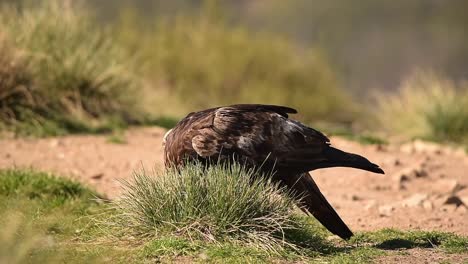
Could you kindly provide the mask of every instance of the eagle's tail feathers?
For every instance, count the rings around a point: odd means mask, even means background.
[[[301,209],[311,214],[332,233],[346,240],[353,236],[352,232],[339,216],[320,191],[318,187],[312,178],[308,173],[301,174],[299,179],[295,178],[295,182],[287,182],[287,185],[302,196],[301,203]]]

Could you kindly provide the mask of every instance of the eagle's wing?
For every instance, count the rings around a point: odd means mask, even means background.
[[[211,113],[209,119],[204,117],[205,123],[209,120],[210,124],[199,127],[191,140],[193,150],[201,157],[219,158],[225,155],[236,154],[257,165],[263,164],[267,159],[274,163],[278,170],[287,170],[291,172],[304,172],[320,168],[343,166],[357,168],[380,173],[384,173],[379,167],[361,156],[341,151],[330,146],[330,141],[324,134],[297,121],[288,118],[286,114],[297,112],[293,109],[281,106],[263,105],[236,105],[214,109]]]

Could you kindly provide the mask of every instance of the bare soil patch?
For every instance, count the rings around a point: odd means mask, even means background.
[[[463,235],[468,235],[468,157],[463,151],[454,151],[439,145],[421,142],[410,143],[403,145],[389,145],[383,146],[363,145],[340,138],[332,137],[332,144],[344,150],[361,154],[378,164],[386,171],[384,176],[354,169],[342,168],[333,168],[314,171],[313,176],[325,195],[352,230],[374,230],[384,228],[392,228],[418,230],[441,230],[454,232]],[[118,179],[128,179],[134,170],[159,168],[163,167],[163,151],[161,143],[165,130],[157,127],[128,129],[124,135],[126,144],[117,144],[109,142],[109,136],[83,135],[76,135],[57,138],[35,139],[0,139],[0,168],[19,167],[31,167],[36,169],[58,173],[72,178],[91,186],[99,192],[112,198],[118,196],[121,189]]]

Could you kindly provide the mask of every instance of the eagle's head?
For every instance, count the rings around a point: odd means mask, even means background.
[[[171,133],[173,129],[168,130],[164,135],[163,138],[162,145],[165,146],[167,138],[167,136]]]

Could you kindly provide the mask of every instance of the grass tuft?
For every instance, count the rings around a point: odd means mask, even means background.
[[[73,132],[88,132],[101,127],[112,127],[121,123],[133,122],[140,118],[141,112],[136,102],[138,96],[137,81],[132,70],[131,60],[120,46],[116,44],[109,30],[97,27],[92,16],[85,8],[67,1],[52,0],[20,7],[5,5],[0,8],[0,25],[4,31],[6,40],[0,42],[0,82],[4,82],[6,77],[7,85],[3,86],[0,96],[0,123],[19,133],[39,135],[57,135]],[[5,43],[10,43],[8,47]]]
[[[285,240],[285,231],[294,228],[292,210],[296,202],[287,191],[263,177],[255,177],[255,171],[246,169],[239,165],[221,165],[206,167],[200,164],[186,166],[179,171],[175,170],[151,175],[143,171],[135,174],[132,182],[125,182],[125,191],[122,199],[114,202],[119,220],[110,220],[122,229],[129,230],[135,235],[142,237],[152,237],[166,233],[191,239],[195,238],[211,242],[232,241],[247,244],[274,251],[285,246],[294,246]]]

